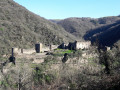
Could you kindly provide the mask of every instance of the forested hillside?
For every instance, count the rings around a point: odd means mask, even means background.
[[[119,23],[120,17],[118,16],[109,16],[111,17],[96,18],[98,19],[88,18],[69,18],[62,20],[57,21],[55,22],[55,20],[50,20],[53,22],[54,22],[61,26],[68,32],[79,38],[87,40],[92,40],[90,41],[95,42],[97,37],[97,40],[98,38],[100,44],[105,45],[109,45],[107,46],[113,45],[118,39],[119,41]]]
[[[120,20],[120,17],[116,17],[112,16],[114,17],[105,17],[96,19],[90,18],[69,18],[62,20],[58,22],[57,23],[57,24],[62,26],[67,32],[69,32],[74,35],[80,38],[83,38],[84,34],[88,31],[92,31],[91,30],[108,24],[114,23],[119,20]]]
[[[100,44],[104,46],[111,46],[115,44],[113,43],[116,43],[119,39],[120,41],[120,21],[116,22],[117,23],[107,25],[93,30],[88,32],[89,33],[85,33],[87,34],[83,37],[87,40],[91,40],[92,42],[96,42],[97,39],[99,43]]]
[[[55,24],[27,10],[27,9],[16,3],[12,0],[0,0],[0,50],[1,53],[8,52],[8,48],[9,49],[12,47],[28,48],[34,46],[35,43],[37,42],[41,42],[45,44],[58,44],[64,41],[66,42],[69,41],[75,40],[75,37],[66,32],[62,27]]]

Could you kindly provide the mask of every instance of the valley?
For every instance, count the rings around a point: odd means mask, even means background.
[[[119,90],[120,82],[120,16],[111,16],[98,18],[80,17],[71,17],[63,19],[45,19],[45,18],[35,14],[24,7],[20,5],[13,0],[0,0],[0,90]]]

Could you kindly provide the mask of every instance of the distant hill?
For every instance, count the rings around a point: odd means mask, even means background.
[[[86,33],[87,34],[83,37],[87,40],[91,40],[92,42],[96,42],[97,39],[99,41],[97,42],[101,45],[106,46],[111,46],[115,44],[117,41],[119,45],[120,43],[120,42],[118,42],[120,39],[120,21],[116,21],[118,22],[111,24],[98,28],[95,29]]]
[[[12,47],[29,48],[33,47],[35,43],[40,42],[47,45],[52,44],[59,44],[63,42],[67,42],[77,40],[78,38],[81,39],[90,40],[94,42],[96,38],[96,36],[103,45],[111,45],[119,39],[119,37],[114,38],[113,41],[105,44],[106,43],[103,44],[103,42],[109,40],[111,36],[114,36],[119,34],[119,23],[120,17],[115,16],[99,18],[98,19],[88,18],[69,18],[62,20],[48,20],[33,13],[27,10],[27,9],[16,3],[12,0],[0,0],[0,54],[3,54],[7,52],[10,52],[11,48]],[[113,35],[114,31],[115,31],[118,33]],[[101,40],[105,39],[104,40],[104,41]],[[93,33],[95,34],[90,34]],[[110,37],[105,37],[108,36]]]
[[[0,0],[0,53],[5,53],[13,47],[28,48],[33,47],[35,43],[40,42],[44,43],[45,44],[58,44],[62,42],[66,42],[75,40],[76,38],[72,35],[65,31],[62,27],[57,25],[57,24],[50,22],[50,21],[43,18],[27,10],[27,9],[16,3],[12,0]]]
[[[96,19],[90,18],[68,18],[57,22],[57,24],[61,26],[68,32],[72,34],[77,37],[82,38],[83,38],[83,37],[86,33],[87,32],[92,30],[96,28],[97,28],[110,24],[114,23],[119,20],[120,20],[120,17],[112,16],[110,17],[105,17]]]
[[[96,18],[98,19],[90,18],[68,18],[60,21],[56,21],[57,24],[63,27],[66,31],[79,38],[86,40],[91,40],[92,42],[96,42],[97,39],[100,42],[98,43],[104,46],[111,46],[119,40],[120,35],[119,31],[120,32],[119,26],[120,22],[120,16],[109,16],[111,17]],[[53,21],[55,22],[54,19]]]

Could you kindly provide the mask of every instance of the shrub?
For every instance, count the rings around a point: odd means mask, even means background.
[[[72,53],[70,53],[67,55],[71,58],[77,57],[81,57],[82,55],[82,51],[81,50],[77,50]]]
[[[5,28],[0,28],[0,31],[3,31],[4,29]]]

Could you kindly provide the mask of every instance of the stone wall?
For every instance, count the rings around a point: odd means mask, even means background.
[[[59,47],[57,46],[59,45],[52,45],[48,46],[44,46],[42,47],[42,51],[40,52],[44,52],[53,50]]]
[[[82,42],[76,41],[75,43],[76,49],[88,49],[90,47],[91,43],[90,41]]]
[[[58,48],[59,45],[51,45],[51,50],[53,50],[57,48]]]
[[[35,49],[23,49],[23,54],[31,54],[36,53]]]
[[[38,49],[38,53],[45,52],[56,49],[57,47],[58,49],[58,45],[51,45],[51,49],[50,46],[46,46],[48,47],[42,45],[41,43],[36,45],[35,44],[35,48],[29,49],[24,49],[16,48],[12,48],[12,55],[15,55],[13,56],[20,54],[18,55],[23,54],[32,54],[37,52],[36,49]]]
[[[17,48],[12,48],[12,55],[15,55],[13,56],[17,55],[21,53],[21,49]]]
[[[11,48],[13,49],[12,53],[14,54],[12,55],[24,54],[32,54],[36,52],[34,48],[32,49],[23,49],[15,48]]]

